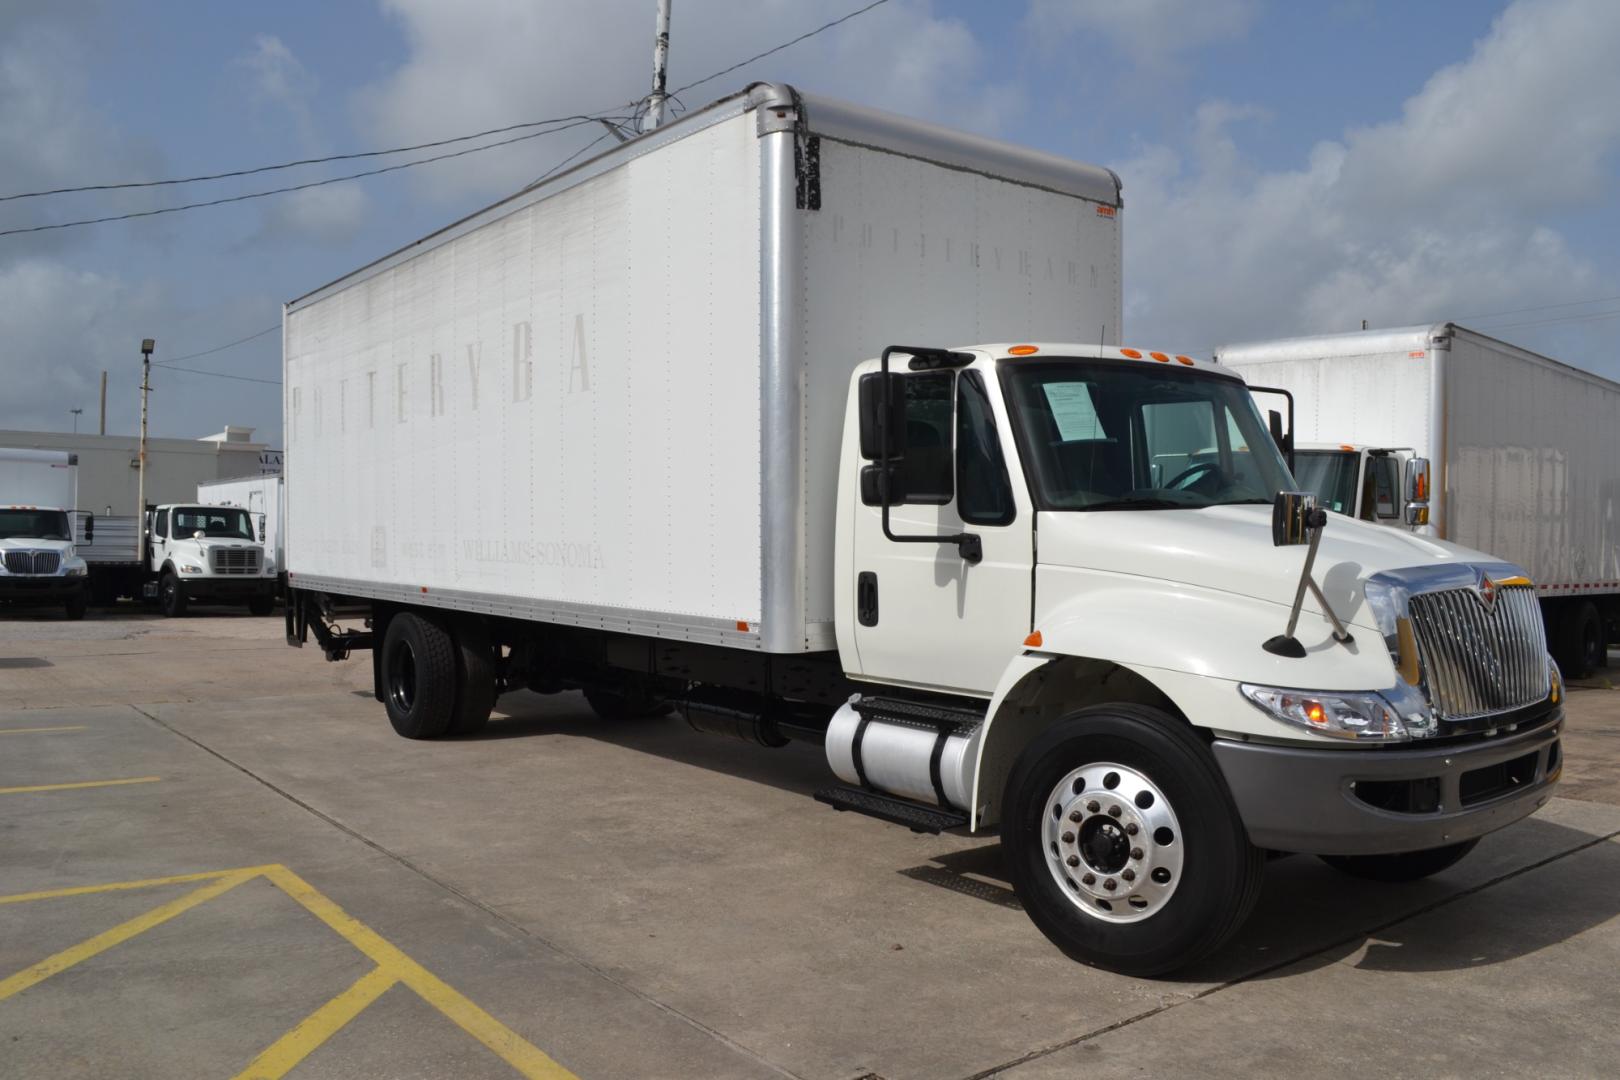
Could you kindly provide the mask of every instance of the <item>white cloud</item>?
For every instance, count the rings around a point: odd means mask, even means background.
[[[1258,14],[1259,0],[1032,0],[1029,24],[1044,41],[1081,34],[1096,35],[1140,64],[1157,66],[1185,52],[1220,41],[1243,36]]]
[[[1317,143],[1297,170],[1263,171],[1243,155],[1237,132],[1257,114],[1247,107],[1209,101],[1196,112],[1186,153],[1152,145],[1121,165],[1127,209],[1127,320],[1135,337],[1187,350],[1281,334],[1357,328],[1363,318],[1385,327],[1615,292],[1548,222],[1551,210],[1591,204],[1611,190],[1613,157],[1620,144],[1620,69],[1609,54],[1620,35],[1620,6],[1605,0],[1521,0],[1505,12],[1467,60],[1439,71],[1404,105],[1400,118]]]
[[[650,87],[654,6],[641,0],[603,0],[587,5],[542,5],[529,0],[468,0],[452,5],[435,0],[383,0],[386,11],[400,24],[408,44],[408,59],[399,69],[363,93],[357,103],[358,126],[388,144],[449,136],[503,124],[615,108],[643,96]],[[694,108],[758,79],[793,81],[802,88],[984,131],[993,131],[1019,106],[1019,94],[993,72],[965,23],[935,14],[931,0],[895,0],[847,24],[688,93],[684,103]],[[749,4],[674,5],[669,85],[677,88],[851,11],[848,0],[758,0]],[[603,133],[595,128],[532,141],[422,170],[416,179],[440,196],[501,194],[528,182],[569,152]]]
[[[326,246],[343,246],[353,239],[365,222],[371,203],[365,189],[358,184],[348,183],[308,189],[277,197],[264,209],[264,221],[257,235],[244,246],[251,247],[265,242],[310,241]]]

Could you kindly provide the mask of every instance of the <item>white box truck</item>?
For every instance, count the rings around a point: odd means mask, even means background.
[[[1604,664],[1608,643],[1620,643],[1620,384],[1450,322],[1396,329],[1364,331],[1234,345],[1218,350],[1217,359],[1253,383],[1287,388],[1298,401],[1296,477],[1329,508],[1354,517],[1441,538],[1490,553],[1525,568],[1535,583],[1556,657],[1568,677],[1584,677]],[[1408,500],[1404,486],[1423,473],[1433,474],[1432,491]]]
[[[263,546],[265,569],[277,576],[278,590],[285,582],[285,552],[283,526],[285,515],[285,487],[283,478],[279,473],[200,482],[197,488],[197,498],[200,503],[241,508],[248,512],[256,529],[259,543]]]
[[[77,456],[67,452],[0,447],[0,603],[10,607],[60,603],[69,619],[83,619],[88,605],[87,566],[76,547],[90,542],[94,534],[94,516],[77,512]]]
[[[838,784],[820,800],[922,830],[999,828],[1013,883],[1037,926],[1072,957],[1132,973],[1161,973],[1217,948],[1251,910],[1267,850],[1321,854],[1351,874],[1404,880],[1439,871],[1546,801],[1560,772],[1561,690],[1522,571],[1476,552],[1328,516],[1294,492],[1277,441],[1240,378],[1194,358],[1119,346],[1119,181],[1104,170],[762,83],[601,155],[286,305],[288,643],[316,642],[332,661],[369,648],[376,696],[399,735],[423,739],[478,731],[503,690],[580,691],[605,720],[678,709],[693,728],[762,744],[821,743]]]

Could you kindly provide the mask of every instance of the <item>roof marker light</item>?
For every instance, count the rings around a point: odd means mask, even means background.
[[[1169,356],[1161,352],[1153,352],[1149,354],[1155,361],[1163,362],[1169,362]]]
[[[1143,354],[1138,350],[1130,348],[1121,348],[1120,351],[1126,357],[1134,359],[1141,359]]]
[[[1188,366],[1193,366],[1195,362],[1192,358],[1185,355],[1178,354],[1174,358],[1181,363]]]
[[[1009,354],[1015,356],[1025,356],[1034,354],[1038,352],[1038,348],[1035,345],[1014,345],[1008,349]]]

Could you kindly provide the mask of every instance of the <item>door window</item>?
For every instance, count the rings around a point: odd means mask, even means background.
[[[1377,517],[1383,519],[1393,519],[1400,516],[1398,495],[1399,485],[1399,463],[1393,455],[1382,455],[1369,458],[1368,469],[1372,497],[1369,501]]]
[[[956,465],[960,516],[965,523],[983,525],[1006,525],[1014,520],[1015,508],[1011,487],[990,404],[982,380],[977,372],[966,372],[959,380],[956,430],[957,434]]]
[[[905,501],[909,503],[948,504],[953,497],[952,454],[952,399],[954,376],[950,371],[907,376],[905,380],[906,450],[904,462]]]
[[[156,536],[161,539],[166,539],[168,535],[168,525],[169,511],[159,511],[154,515],[155,521],[155,526],[154,531]]]

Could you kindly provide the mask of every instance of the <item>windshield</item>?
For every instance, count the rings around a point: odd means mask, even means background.
[[[253,540],[254,536],[248,514],[240,509],[225,507],[180,507],[173,511],[173,535],[177,538],[188,538],[198,531],[202,531],[206,536],[248,540]]]
[[[71,539],[67,514],[60,510],[0,509],[0,539],[22,538],[67,541]]]
[[[1353,451],[1300,450],[1295,453],[1295,476],[1302,490],[1314,492],[1323,508],[1354,517],[1356,483],[1360,455]]]
[[[1271,503],[1277,492],[1291,487],[1287,469],[1244,384],[1229,378],[1131,363],[1058,360],[1006,362],[1002,377],[1017,420],[1020,447],[1039,506],[1054,510],[1102,510],[1198,508],[1235,503]]]

